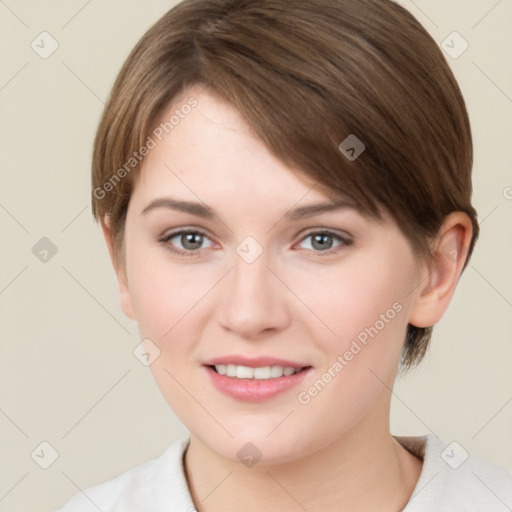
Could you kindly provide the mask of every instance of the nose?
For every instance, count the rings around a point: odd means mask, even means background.
[[[290,292],[276,274],[268,265],[268,259],[264,251],[252,264],[247,262],[235,253],[233,268],[224,281],[223,295],[224,299],[220,313],[220,321],[223,328],[247,339],[258,339],[265,336],[272,332],[278,332],[284,329],[289,325],[291,318],[289,296]]]

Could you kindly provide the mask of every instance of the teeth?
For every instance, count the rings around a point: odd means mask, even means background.
[[[237,366],[236,369],[236,377],[239,379],[252,379],[254,376],[254,369],[249,367],[241,366]]]
[[[270,377],[274,378],[281,377],[283,374],[283,367],[281,366],[274,366],[270,367]]]
[[[270,379],[271,377],[271,367],[267,366],[268,367],[264,367],[254,368],[253,375],[254,379],[259,379],[263,380]]]
[[[216,366],[215,367],[217,372],[222,375],[226,375],[227,371],[227,365],[218,365]]]
[[[266,380],[274,378],[278,378],[284,376],[289,376],[299,372],[301,370],[290,367],[276,366],[268,366],[255,368],[244,366],[239,366],[231,364],[226,365],[220,364],[215,366],[215,370],[221,375],[226,375],[229,377],[234,377],[240,379],[249,379]]]

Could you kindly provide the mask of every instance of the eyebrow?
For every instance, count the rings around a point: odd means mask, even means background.
[[[162,208],[191,214],[206,219],[210,220],[217,217],[215,211],[203,203],[198,202],[186,201],[167,197],[154,200],[142,210],[141,215],[145,214],[153,210]],[[283,219],[294,221],[333,211],[345,209],[357,209],[353,201],[346,199],[340,199],[334,202],[329,202],[319,203],[298,207],[288,211],[283,215]]]

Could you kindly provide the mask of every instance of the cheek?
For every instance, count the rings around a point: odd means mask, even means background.
[[[382,380],[389,386],[393,382],[406,334],[407,322],[408,295],[411,285],[405,265],[398,269],[395,263],[385,266],[353,264],[348,272],[347,267],[320,275],[313,281],[302,281],[298,289],[309,300],[308,305],[321,321],[313,319],[304,323],[310,327],[311,338],[315,339],[322,358],[317,378],[321,380],[310,393],[306,388],[303,402],[310,402],[314,409],[328,407],[336,402],[341,407],[328,413],[335,416],[337,421],[342,421],[343,411],[351,410],[354,418],[363,413],[383,388]]]
[[[164,342],[172,337],[176,330],[180,328],[183,321],[190,315],[194,315],[201,300],[215,284],[211,272],[207,273],[197,265],[186,264],[178,265],[169,261],[164,249],[152,251],[132,251],[127,270],[130,287],[130,295],[141,335],[147,337],[154,338],[160,342]]]
[[[316,437],[326,443],[342,433],[349,431],[366,420],[366,425],[383,425],[382,420],[389,412],[390,392],[395,376],[407,327],[405,298],[407,286],[405,280],[382,272],[370,273],[364,270],[360,273],[356,272],[334,274],[327,279],[316,281],[311,296],[315,298],[312,307],[335,334],[331,333],[322,323],[316,321],[312,338],[317,340],[317,347],[323,357],[314,378],[299,389],[296,398],[299,407],[297,418],[302,418],[305,426],[314,421]]]
[[[306,318],[312,318],[312,314],[317,317],[316,323],[308,321],[322,337],[331,349],[337,351],[350,348],[350,342],[357,339],[363,344],[370,339],[394,339],[396,333],[403,330],[407,298],[411,282],[403,267],[397,270],[397,263],[386,265],[367,264],[363,261],[354,261],[338,268],[333,266],[316,273],[313,280],[311,273],[303,272],[295,276],[295,291],[308,307],[311,313]]]
[[[190,397],[185,390],[193,390],[189,377],[195,347],[201,338],[201,330],[208,315],[205,309],[208,305],[207,292],[214,284],[212,276],[206,276],[194,269],[194,265],[171,265],[164,257],[156,258],[147,258],[149,251],[145,254],[132,252],[130,292],[141,339],[150,339],[158,348],[159,354],[149,367],[153,376],[165,399],[173,411],[178,412],[181,421],[187,424],[193,424],[195,416],[202,412],[195,410]],[[194,396],[200,396],[194,390]]]

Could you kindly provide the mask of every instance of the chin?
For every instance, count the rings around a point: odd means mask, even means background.
[[[255,460],[258,466],[283,464],[294,461],[315,451],[315,447],[305,440],[306,432],[296,432],[290,431],[290,426],[281,432],[277,432],[281,426],[276,429],[277,422],[272,423],[272,428],[267,428],[267,422],[263,427],[262,422],[255,422],[249,420],[251,424],[241,425],[235,430],[228,429],[232,434],[234,438],[209,431],[204,435],[200,432],[194,434],[205,445],[216,454],[234,462],[239,462],[251,468]]]

